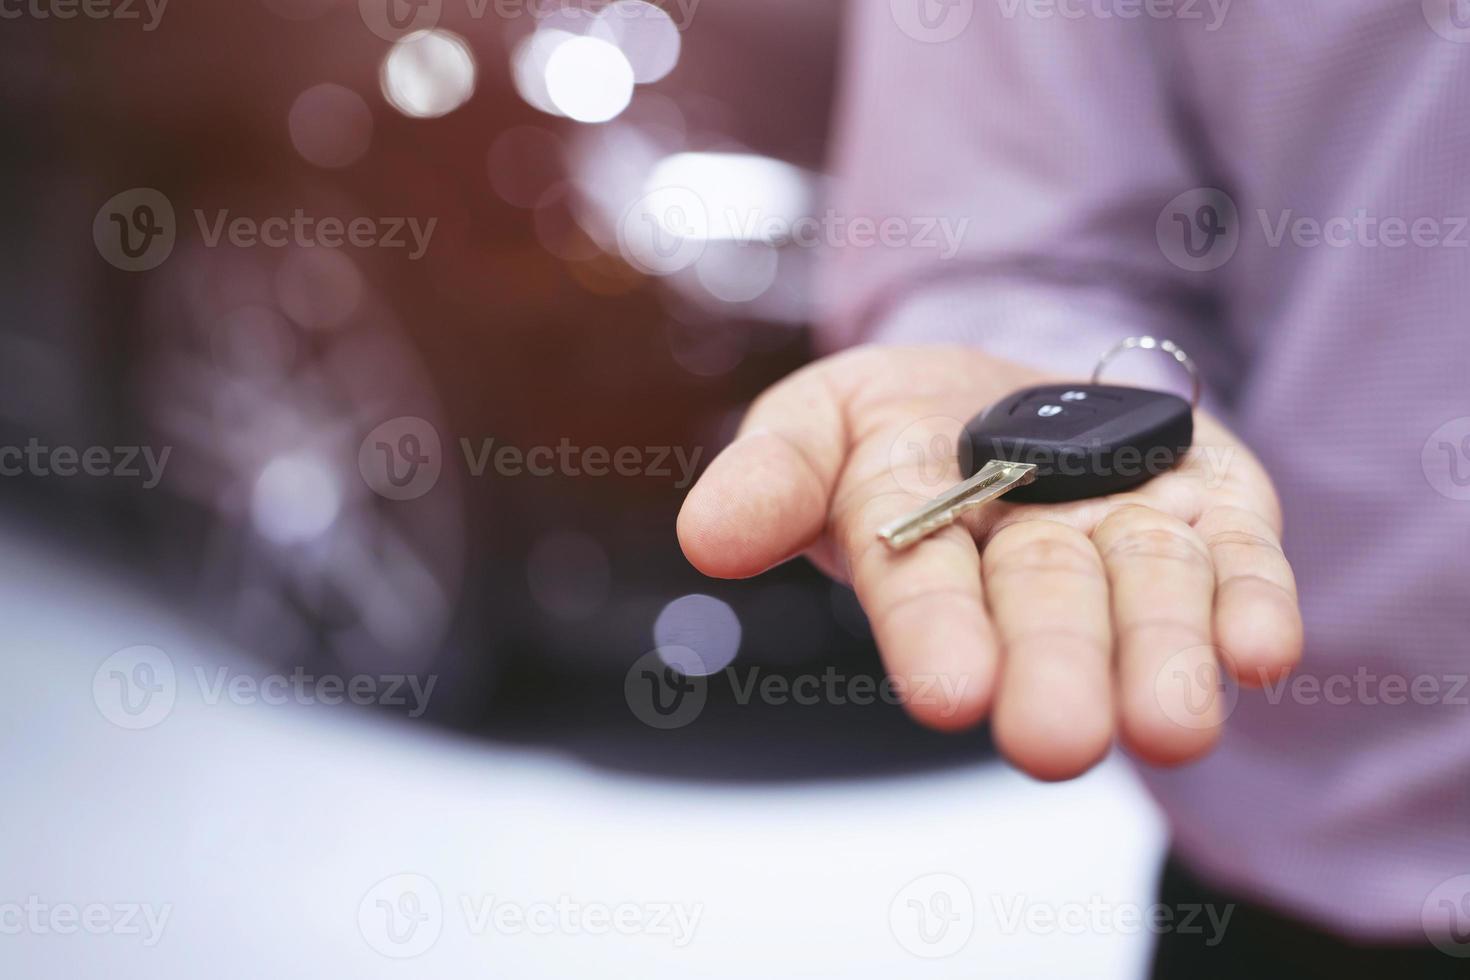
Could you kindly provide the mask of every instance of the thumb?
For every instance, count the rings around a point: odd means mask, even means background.
[[[819,363],[799,371],[766,391],[752,406],[735,441],[714,460],[687,496],[676,525],[680,544],[688,560],[703,573],[718,578],[752,577],[805,551],[824,533],[833,492],[847,453],[847,436],[842,402]]]

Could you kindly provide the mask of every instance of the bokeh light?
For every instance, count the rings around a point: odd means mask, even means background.
[[[748,350],[748,333],[725,323],[711,322],[686,323],[677,318],[671,318],[666,325],[670,355],[681,368],[697,377],[715,377],[730,372],[744,360]]]
[[[617,0],[598,13],[589,34],[608,41],[618,47],[632,67],[635,82],[648,85],[663,78],[677,65],[682,45],[681,36],[672,18],[661,8],[643,0]]]
[[[315,329],[330,329],[341,325],[356,311],[361,300],[364,287],[362,276],[353,260],[342,252],[318,247],[294,249],[285,256],[275,276],[277,300],[282,310],[300,326]]]
[[[601,123],[615,118],[631,103],[634,86],[634,72],[627,58],[617,46],[601,38],[584,36],[568,38],[556,46],[547,60],[545,71],[546,90],[551,103],[566,116],[583,123]]]
[[[518,93],[528,104],[544,113],[556,116],[564,115],[552,101],[547,89],[546,69],[551,56],[560,45],[576,36],[570,32],[554,28],[542,27],[521,40],[511,55],[512,82]]]
[[[304,159],[323,168],[341,168],[356,162],[365,154],[371,141],[373,126],[371,113],[365,101],[355,92],[343,86],[331,83],[323,83],[307,89],[298,96],[289,111],[288,126],[293,146]]]
[[[738,617],[728,604],[716,598],[702,594],[691,594],[672,601],[662,609],[654,624],[654,641],[666,661],[686,674],[714,674],[733,662],[740,646],[742,630]],[[664,651],[681,648],[692,650],[697,656],[697,664],[673,663]]]
[[[341,510],[343,491],[340,479],[318,456],[308,453],[297,453],[275,457],[262,470],[256,480],[251,497],[251,515],[254,526],[264,537],[280,545],[296,544],[317,538],[335,522]]]
[[[775,281],[779,265],[778,251],[773,247],[757,243],[719,243],[719,247],[707,248],[696,262],[694,268],[699,281],[713,298],[728,303],[743,303],[752,301],[763,295]]]
[[[462,38],[450,32],[437,29],[410,34],[394,44],[384,59],[380,79],[383,93],[390,103],[405,115],[422,118],[443,116],[464,104],[474,92],[476,80],[476,62],[468,46]]]
[[[656,198],[660,195],[678,196],[691,193],[701,201],[706,221],[690,226],[710,240],[751,241],[780,244],[783,238],[782,232],[810,213],[812,202],[812,178],[798,167],[769,157],[751,154],[690,152],[671,155],[660,161],[648,178],[643,191],[654,200],[650,206],[656,214],[665,211]]]

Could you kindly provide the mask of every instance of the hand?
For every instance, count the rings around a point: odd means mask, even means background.
[[[1281,513],[1271,482],[1253,456],[1219,424],[1197,411],[1195,448],[1179,467],[1126,494],[1061,505],[988,505],[908,551],[894,554],[877,537],[877,529],[960,479],[958,461],[925,460],[903,446],[949,440],[982,408],[1016,389],[1048,381],[1027,368],[963,348],[860,348],[814,363],[772,387],[754,403],[738,435],[691,490],[677,523],[683,552],[702,573],[721,578],[747,578],[800,554],[853,587],[871,622],[886,667],[918,721],[947,731],[969,727],[993,712],[994,737],[1007,758],[1039,779],[1064,779],[1083,773],[1107,754],[1115,729],[1131,751],[1152,764],[1177,764],[1206,754],[1218,737],[1223,711],[1215,692],[1221,667],[1245,685],[1259,685],[1289,673],[1301,655],[1302,627],[1293,575],[1279,544]]]

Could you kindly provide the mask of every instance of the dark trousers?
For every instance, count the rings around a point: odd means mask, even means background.
[[[1152,975],[1155,980],[1301,980],[1359,978],[1378,980],[1429,980],[1470,978],[1470,959],[1454,958],[1428,944],[1396,946],[1368,946],[1355,944],[1205,884],[1171,856],[1165,866],[1160,883],[1160,903],[1176,912],[1196,906],[1214,906],[1218,918],[1229,905],[1235,906],[1224,930],[1205,928],[1161,933],[1156,948]],[[1202,914],[1197,921],[1209,922]]]

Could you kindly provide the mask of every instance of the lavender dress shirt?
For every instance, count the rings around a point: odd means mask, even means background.
[[[1146,333],[1175,338],[1202,364],[1215,409],[1263,459],[1284,498],[1287,550],[1298,574],[1307,629],[1307,656],[1296,681],[1275,692],[1242,692],[1215,754],[1182,770],[1144,773],[1170,821],[1178,852],[1207,878],[1325,927],[1361,939],[1425,941],[1425,917],[1442,899],[1465,900],[1450,879],[1470,873],[1470,353],[1470,5],[1444,0],[854,0],[836,159],[835,211],[911,223],[912,235],[832,250],[822,283],[828,344],[962,342],[1056,371],[1086,375],[1101,352],[1123,337]],[[939,218],[964,227],[956,251],[923,230]]]

